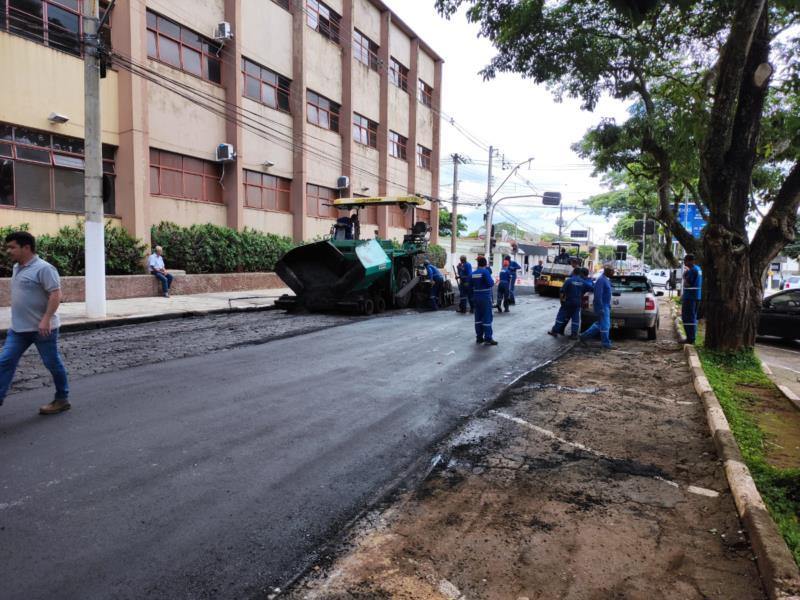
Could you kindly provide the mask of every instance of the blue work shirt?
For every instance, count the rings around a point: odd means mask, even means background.
[[[694,265],[685,271],[683,277],[683,286],[682,299],[687,300],[701,300],[702,278],[702,273],[698,265]]]
[[[482,294],[491,296],[491,290],[494,285],[494,281],[492,277],[490,269],[486,267],[479,267],[473,271],[472,278],[472,286],[474,294],[478,295]]]
[[[426,267],[427,274],[429,278],[433,281],[443,281],[443,277],[437,268],[432,265],[428,264]]]
[[[459,263],[457,266],[457,272],[459,279],[460,284],[468,286],[471,285],[471,279],[473,272],[472,265],[468,262],[463,263]]]
[[[516,279],[517,277],[517,271],[521,270],[522,268],[520,264],[513,260],[511,260],[509,264],[508,269],[511,271],[512,279]]]
[[[596,281],[594,285],[593,307],[596,312],[600,312],[603,307],[611,307],[612,287],[610,280],[603,273]]]
[[[512,270],[508,267],[504,267],[500,270],[499,277],[499,283],[510,283],[512,276]]]
[[[534,278],[538,279],[540,277],[543,270],[543,265],[538,265],[538,264],[534,266],[532,270]]]
[[[571,275],[565,282],[561,290],[561,294],[564,298],[567,306],[576,307],[581,305],[584,293],[593,291],[594,287],[592,283],[587,281],[581,277],[576,275]]]

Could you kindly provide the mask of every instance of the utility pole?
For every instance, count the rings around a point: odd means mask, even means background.
[[[83,0],[83,24],[84,38],[83,43],[85,67],[84,71],[85,101],[84,132],[85,172],[84,182],[85,192],[85,291],[86,315],[90,318],[101,318],[106,316],[105,263],[102,180],[102,139],[100,93],[100,58],[98,33],[99,13],[99,0]]]
[[[453,184],[452,213],[451,211],[451,254],[454,265],[456,262],[456,250],[458,230],[458,214],[457,210],[458,198],[458,167],[462,159],[459,154],[455,153],[452,156],[454,165]]]
[[[486,250],[486,259],[489,266],[491,266],[491,262],[490,258],[491,252],[491,239],[490,241],[492,223],[491,222],[492,189],[492,175],[494,151],[493,146],[489,146],[489,159],[488,168],[487,187],[486,204],[485,227],[486,242],[485,246]]]

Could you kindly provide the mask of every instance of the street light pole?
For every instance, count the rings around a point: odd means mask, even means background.
[[[484,255],[489,263],[490,251],[490,241],[493,211],[495,206],[502,200],[508,198],[518,198],[541,197],[543,196],[532,194],[526,195],[505,197],[493,202],[493,198],[517,170],[523,165],[531,162],[534,158],[529,158],[513,167],[510,173],[496,189],[492,193],[490,185],[486,200],[485,241]]]

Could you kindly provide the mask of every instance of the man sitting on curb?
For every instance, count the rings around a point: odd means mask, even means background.
[[[162,293],[165,298],[169,298],[169,291],[173,280],[173,276],[167,272],[162,254],[163,250],[161,246],[155,246],[153,254],[151,254],[148,260],[148,267],[151,274],[152,274],[160,281],[162,289]]]

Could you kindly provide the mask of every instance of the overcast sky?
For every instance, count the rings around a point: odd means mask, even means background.
[[[605,191],[598,179],[591,177],[592,168],[569,148],[591,127],[605,117],[624,120],[627,115],[624,104],[608,99],[601,101],[593,113],[580,110],[578,101],[572,100],[557,103],[546,89],[516,75],[502,75],[485,83],[477,72],[494,56],[494,49],[487,40],[477,37],[478,28],[467,23],[463,11],[448,21],[439,17],[434,8],[434,0],[386,0],[387,4],[444,59],[442,110],[481,142],[476,144],[449,124],[442,123],[442,159],[440,196],[445,199],[452,196],[452,166],[449,156],[456,153],[468,156],[476,164],[460,166],[460,199],[464,202],[480,202],[486,195],[488,151],[480,146],[490,144],[499,149],[509,163],[517,163],[533,156],[530,170],[525,166],[518,173],[538,191],[557,191],[562,193],[565,206],[577,206],[589,196]],[[531,209],[524,205],[541,204],[537,199],[507,200],[500,204],[493,222],[518,220],[522,228],[539,232],[556,232],[557,209]],[[568,229],[593,229],[595,241],[602,243],[614,224],[600,217],[580,214],[577,210],[565,210],[565,220],[577,219]],[[534,193],[521,178],[514,176],[497,196]],[[459,211],[468,216],[470,230],[476,230],[482,219],[483,208],[464,208]],[[495,187],[510,173],[500,170],[501,160],[495,162]]]

